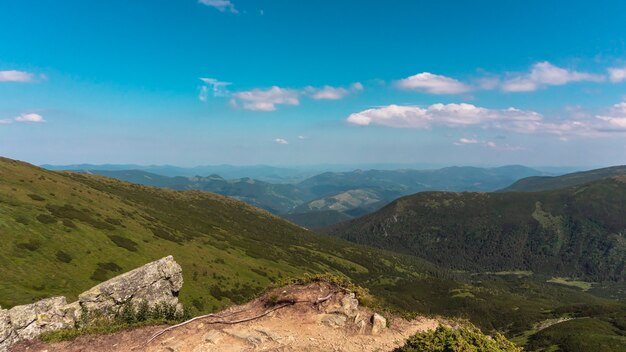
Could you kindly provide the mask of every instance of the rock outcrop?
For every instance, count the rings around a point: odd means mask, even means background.
[[[104,282],[79,295],[79,303],[82,308],[90,312],[96,311],[103,312],[116,312],[124,304],[131,301],[135,306],[145,301],[151,306],[163,303],[182,309],[178,301],[177,295],[183,285],[182,268],[174,260],[171,255],[160,260],[145,265]]]
[[[164,303],[182,309],[177,297],[183,282],[181,267],[175,262],[172,256],[169,256],[106,281],[79,295],[78,301],[68,304],[65,297],[57,297],[47,298],[31,304],[16,306],[8,310],[0,309],[0,352],[6,352],[10,346],[19,341],[32,339],[45,332],[53,331],[76,326],[82,312],[92,313],[97,312],[105,315],[114,315],[125,303],[130,302],[137,304],[144,301],[151,306]]]

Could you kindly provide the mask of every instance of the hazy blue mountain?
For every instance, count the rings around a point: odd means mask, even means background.
[[[303,168],[279,167],[263,165],[240,166],[228,165],[213,165],[190,167],[182,167],[167,165],[147,165],[125,164],[104,164],[100,165],[88,164],[76,164],[72,165],[42,165],[41,167],[52,170],[87,171],[85,170],[98,171],[115,171],[136,170],[143,171],[163,176],[174,177],[178,176],[191,177],[199,175],[203,176],[216,174],[228,179],[234,179],[248,177],[269,182],[278,183],[291,183],[301,181],[320,172],[315,168]]]
[[[532,175],[544,175],[540,171],[522,166],[505,166],[496,168],[452,167],[430,170],[357,170],[346,172],[327,172],[308,178],[300,183],[273,183],[248,177],[228,179],[216,174],[205,176],[169,176],[137,169],[131,170],[120,170],[115,168],[125,166],[129,167],[138,165],[102,165],[95,169],[82,169],[91,165],[72,165],[80,171],[114,178],[134,183],[177,190],[202,190],[228,196],[280,215],[302,226],[309,228],[319,228],[367,214],[377,210],[399,197],[423,191],[492,191],[509,185],[519,179]]]
[[[347,191],[353,189],[371,189],[388,194],[386,198],[410,194],[423,191],[493,191],[507,186],[523,177],[546,175],[543,172],[523,166],[514,165],[494,168],[462,167],[448,167],[440,169],[426,170],[357,170],[350,172],[328,172],[306,179],[298,184],[299,188],[304,188],[321,197]]]
[[[82,172],[114,178],[134,183],[177,190],[200,190],[228,196],[248,203],[276,214],[287,213],[303,202],[309,200],[313,197],[293,184],[274,184],[249,178],[232,179],[228,180],[217,175],[186,177],[181,176],[173,177],[164,176],[140,170],[87,170]]]

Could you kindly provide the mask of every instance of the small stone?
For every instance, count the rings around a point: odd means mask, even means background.
[[[372,329],[371,331],[372,335],[376,335],[380,333],[386,326],[387,323],[385,318],[382,316],[376,313],[375,312],[372,316],[371,320],[372,324]]]
[[[216,344],[221,340],[223,339],[223,335],[220,331],[216,330],[212,330],[203,336],[204,341],[212,344]]]
[[[363,333],[364,335],[366,331],[367,323],[363,320],[359,320],[356,324],[358,328],[358,333],[362,335]]]
[[[250,331],[242,330],[228,329],[224,329],[223,331],[233,337],[243,340],[252,345],[256,346],[267,341],[268,338],[265,335]]]
[[[330,327],[340,327],[345,325],[347,319],[346,316],[339,314],[330,314],[323,317],[322,316],[321,323],[323,324]]]

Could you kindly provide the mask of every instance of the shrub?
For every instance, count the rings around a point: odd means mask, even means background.
[[[46,199],[38,195],[34,194],[28,194],[28,198],[29,196],[32,200],[39,201],[43,201]]]
[[[395,352],[419,352],[423,351],[440,352],[520,352],[523,350],[516,346],[502,335],[497,332],[494,337],[483,334],[477,327],[469,326],[455,328],[440,326],[435,330],[419,333],[409,338],[404,346],[396,349]]]
[[[59,250],[56,254],[56,259],[61,262],[66,263],[70,263],[72,260],[73,259],[71,255],[63,251]]]
[[[84,335],[100,335],[113,333],[130,328],[150,325],[171,324],[181,322],[189,317],[183,312],[177,311],[176,307],[163,302],[151,308],[147,302],[143,301],[136,306],[130,302],[125,303],[113,316],[106,316],[98,312],[89,312],[83,307],[81,311],[81,319],[75,328],[64,329],[45,333],[39,336],[40,340],[47,343],[57,342],[71,340]]]
[[[28,225],[29,223],[28,219],[22,216],[17,216],[15,219],[16,222],[24,225]]]
[[[17,243],[16,246],[19,250],[20,249],[31,251],[35,251],[41,247],[41,242],[40,242],[36,240],[32,239],[27,242],[21,243]]]
[[[116,244],[116,245],[129,251],[136,252],[138,244],[135,242],[127,238],[117,235],[108,235],[109,239]]]
[[[107,280],[109,277],[109,272],[118,272],[122,270],[120,266],[113,262],[108,262],[106,263],[98,263],[96,269],[90,278],[95,281],[101,282]]]
[[[71,228],[75,229],[78,227],[69,219],[62,219],[62,221],[63,225],[69,228]]]
[[[44,224],[51,224],[56,223],[57,219],[47,214],[41,214],[36,217],[36,218],[38,221]]]

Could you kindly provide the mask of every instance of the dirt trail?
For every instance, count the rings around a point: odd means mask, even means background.
[[[232,307],[209,318],[201,319],[167,332],[146,343],[152,336],[167,327],[146,327],[103,336],[82,337],[73,341],[47,345],[34,340],[14,346],[13,351],[46,352],[114,352],[145,351],[149,352],[262,351],[346,351],[350,352],[381,351],[390,351],[399,346],[410,336],[418,332],[436,328],[440,323],[433,319],[422,318],[410,321],[395,317],[387,317],[387,327],[373,332],[372,311],[358,306],[356,302],[348,293],[325,283],[317,283],[305,286],[293,286],[273,291],[244,305]],[[273,309],[277,309],[260,318],[237,324],[226,324],[217,322],[243,320],[261,315]],[[323,303],[315,304],[321,298],[327,298]]]

